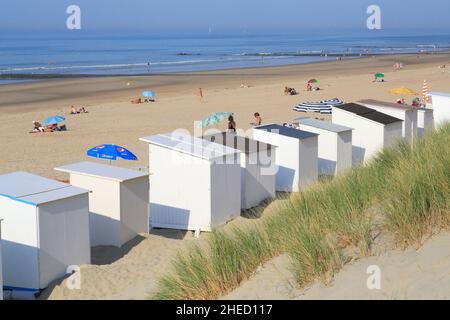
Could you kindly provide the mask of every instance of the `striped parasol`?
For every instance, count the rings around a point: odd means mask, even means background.
[[[426,80],[424,80],[423,85],[422,93],[423,101],[428,102],[429,102],[429,90],[428,85]]]

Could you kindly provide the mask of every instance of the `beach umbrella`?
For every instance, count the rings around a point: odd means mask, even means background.
[[[424,103],[425,102],[429,102],[429,92],[428,85],[426,80],[424,80],[423,83],[422,95]]]
[[[103,144],[90,149],[87,151],[87,155],[91,157],[109,160],[115,160],[119,157],[126,160],[137,160],[137,157],[130,151],[123,147],[112,144]]]
[[[145,97],[148,98],[152,98],[156,97],[156,93],[152,91],[148,90],[146,91],[145,91],[141,94]]]
[[[233,115],[233,113],[229,112],[217,112],[210,115],[201,121],[200,126],[201,128],[205,128],[215,124],[219,123],[225,119],[226,119],[231,115]]]
[[[419,95],[418,93],[411,89],[406,88],[402,87],[403,88],[396,88],[389,90],[390,95],[391,94],[402,95]]]
[[[310,84],[313,84],[318,83],[318,80],[316,79],[311,79],[307,82]]]
[[[375,76],[375,78],[383,78],[386,76],[382,73],[376,73]]]
[[[65,118],[61,116],[52,116],[47,118],[43,121],[43,122],[45,126],[57,124],[65,121]]]

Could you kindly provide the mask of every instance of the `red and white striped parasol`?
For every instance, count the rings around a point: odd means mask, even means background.
[[[428,85],[426,80],[424,80],[423,85],[422,93],[423,101],[428,102],[429,102],[429,90]]]

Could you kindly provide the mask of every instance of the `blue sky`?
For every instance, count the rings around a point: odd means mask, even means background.
[[[369,5],[376,4],[382,8],[382,29],[431,29],[450,34],[450,20],[448,16],[450,9],[450,0],[370,0],[259,0],[0,0],[0,30],[65,30],[66,12],[67,5],[76,4],[82,8],[82,30],[143,30],[147,31],[176,30],[204,30],[211,26],[217,31],[238,30],[298,30],[323,29],[328,30],[351,29],[364,29],[367,17],[366,10]]]

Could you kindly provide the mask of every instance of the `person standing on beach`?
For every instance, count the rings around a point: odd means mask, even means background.
[[[262,122],[262,119],[259,113],[257,112],[255,112],[254,115],[255,119],[254,126],[260,126]]]
[[[198,94],[199,96],[200,102],[203,102],[203,94],[202,89],[200,86]]]
[[[236,133],[236,121],[235,123],[234,118],[231,114],[228,118],[228,133]]]

